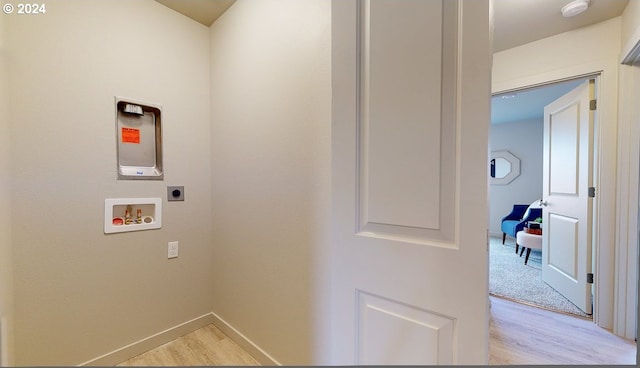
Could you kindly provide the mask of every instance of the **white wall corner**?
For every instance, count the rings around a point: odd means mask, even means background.
[[[279,366],[283,365],[270,355],[251,340],[218,315],[212,312],[211,314],[214,318],[213,323],[216,327],[222,331],[223,333],[251,355],[255,359],[262,365],[269,366]]]
[[[111,366],[116,365],[178,338],[189,333],[215,322],[212,312],[204,315],[144,338],[125,346],[77,365],[80,366]]]

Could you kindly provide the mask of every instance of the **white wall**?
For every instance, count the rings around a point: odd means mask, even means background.
[[[640,1],[633,0],[629,1],[621,17],[621,43],[620,43],[623,55],[620,56],[623,58],[630,51],[631,47],[635,46],[640,37]]]
[[[595,321],[602,327],[611,328],[613,324],[614,257],[615,253],[614,247],[616,228],[616,174],[618,102],[618,61],[620,50],[621,19],[617,17],[610,20],[564,33],[494,54],[492,76],[492,92],[496,93],[519,88],[541,84],[591,73],[600,72],[598,114],[600,123],[598,135],[599,155],[597,162],[600,178],[596,185],[599,194],[597,211],[600,219],[597,236],[599,247],[597,257],[598,265],[595,271],[599,276],[596,285],[596,310]]]
[[[507,185],[490,184],[490,233],[494,235],[502,235],[501,228],[501,219],[512,211],[514,204],[529,204],[542,197],[542,187],[543,119],[532,120],[499,124],[492,124],[490,128],[490,147],[491,151],[507,150],[520,159],[521,175]]]
[[[13,277],[12,236],[11,199],[11,162],[10,149],[11,145],[10,134],[8,85],[6,82],[8,78],[8,55],[6,42],[7,32],[5,25],[7,16],[0,16],[0,82],[0,129],[0,365],[12,365],[13,358],[11,353],[13,342],[11,337],[13,329]]]
[[[323,321],[327,301],[322,282],[327,279],[322,268],[328,246],[330,206],[331,160],[330,125],[331,104],[330,75],[330,0],[264,0],[260,1],[238,0],[211,28],[211,69],[213,237],[215,252],[213,271],[214,312],[281,363],[289,365],[313,364],[330,358],[317,338],[329,325]]]
[[[212,279],[210,164],[209,32],[207,28],[151,0],[112,1],[96,0],[46,1],[47,14],[39,16],[7,16],[10,65],[11,134],[13,171],[13,237],[15,292],[15,363],[19,365],[75,365],[212,311],[212,295],[207,292]],[[160,104],[163,108],[165,181],[117,181],[114,100],[115,94]],[[163,229],[110,235],[103,234],[103,200],[110,197],[162,197],[163,203]],[[166,185],[185,185],[185,202],[166,203]],[[180,258],[167,261],[167,241],[180,240]]]

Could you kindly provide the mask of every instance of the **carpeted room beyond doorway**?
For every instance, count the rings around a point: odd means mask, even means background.
[[[500,238],[490,236],[490,266],[489,291],[491,295],[555,311],[569,314],[584,318],[591,318],[541,279],[541,250],[532,250],[528,263],[524,266],[524,255],[521,257],[515,253],[515,239],[507,239],[503,246]]]

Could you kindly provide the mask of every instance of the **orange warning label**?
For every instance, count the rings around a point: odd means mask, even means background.
[[[125,143],[131,143],[140,144],[140,131],[139,129],[127,128],[123,127],[122,130],[122,142]]]

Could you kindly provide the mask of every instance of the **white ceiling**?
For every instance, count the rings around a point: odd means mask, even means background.
[[[496,52],[544,38],[563,32],[593,24],[621,15],[629,0],[590,0],[590,5],[588,10],[581,14],[572,18],[563,18],[559,10],[573,0],[492,0],[494,15],[494,51]],[[204,25],[209,26],[233,4],[236,0],[155,0],[158,2]]]
[[[629,0],[591,0],[588,9],[583,13],[570,18],[564,18],[559,10],[573,0],[493,0],[494,22],[494,52],[498,52],[564,32],[600,22],[621,15]]]
[[[547,86],[494,96],[492,97],[491,108],[491,124],[497,124],[535,120],[542,121],[543,117],[543,109],[547,105],[576,87],[589,78],[584,78],[575,80],[558,83]]]
[[[568,31],[604,21],[621,15],[629,0],[590,0],[589,8],[583,13],[571,18],[564,18],[561,14],[560,9],[573,0],[492,0],[494,23],[494,53]],[[544,106],[574,87],[572,83],[556,86],[543,87],[532,90],[518,92],[516,98],[506,99],[496,95],[492,100],[492,123],[502,123],[510,121],[520,121],[538,118],[542,118]],[[155,0],[158,2],[206,26],[211,26],[236,0]],[[261,0],[245,0],[249,1],[263,1]]]
[[[236,0],[154,0],[192,19],[208,27],[224,13]]]
[[[494,14],[494,53],[568,31],[607,20],[622,14],[629,0],[591,0],[587,11],[572,18],[564,18],[561,14],[560,9],[572,0],[493,0]],[[576,80],[522,91],[509,95],[493,96],[492,101],[492,109],[491,124],[497,124],[530,120],[543,120],[543,107],[574,88],[584,80]]]

